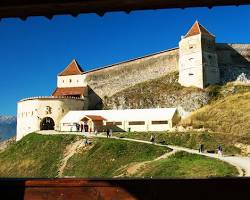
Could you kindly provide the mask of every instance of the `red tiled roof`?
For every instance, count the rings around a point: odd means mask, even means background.
[[[100,121],[107,120],[101,116],[95,115],[87,115],[85,116],[93,121]],[[84,116],[83,120],[85,118]]]
[[[213,34],[212,34],[197,21],[196,21],[185,36],[185,38],[196,35],[201,34],[203,35],[215,37]]]
[[[80,66],[75,59],[60,73],[59,74],[58,76],[62,76],[75,75],[79,75],[83,73],[83,71]]]
[[[52,96],[70,96],[79,95],[81,96],[85,94],[86,88],[87,87],[68,87],[66,88],[55,88],[57,89],[53,92]]]

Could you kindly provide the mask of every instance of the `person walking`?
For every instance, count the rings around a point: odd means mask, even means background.
[[[205,145],[201,144],[199,146],[199,153],[203,153],[204,151],[204,146]]]
[[[84,138],[84,146],[87,146],[89,144],[88,139],[88,137],[86,135]]]
[[[77,131],[78,133],[80,129],[80,125],[78,124],[76,124]]]
[[[111,138],[112,136],[113,130],[110,128],[110,133],[109,134]]]
[[[218,148],[218,156],[220,156],[221,158],[222,154],[222,147],[219,143]]]
[[[150,139],[150,140],[152,143],[153,145],[155,141],[155,137],[152,133]]]
[[[110,137],[109,132],[110,134],[109,130],[110,131],[108,127],[107,129],[107,133],[106,131],[107,135],[107,139],[108,138]]]

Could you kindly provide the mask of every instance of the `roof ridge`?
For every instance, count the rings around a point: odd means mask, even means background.
[[[79,75],[83,73],[84,71],[80,66],[76,59],[73,59],[62,72],[59,73],[58,76],[76,75]]]
[[[198,25],[198,28],[201,35],[201,31],[200,27],[201,25],[198,21],[197,19],[195,23]]]
[[[203,35],[201,34],[205,35],[215,37],[214,35],[207,30],[204,26],[200,24],[198,20],[196,20],[194,24],[192,26],[188,31],[184,37],[185,38],[196,35],[200,34]]]

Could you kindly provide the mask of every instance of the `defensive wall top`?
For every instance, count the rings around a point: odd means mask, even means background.
[[[79,97],[63,96],[37,96],[35,97],[31,97],[25,98],[19,101],[20,102],[31,100],[51,100],[70,99],[80,100],[84,100],[84,99]]]

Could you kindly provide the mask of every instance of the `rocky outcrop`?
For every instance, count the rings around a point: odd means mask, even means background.
[[[162,107],[160,108],[169,107],[178,107],[182,111],[183,115],[187,112],[191,112],[207,104],[210,99],[209,93],[203,90],[197,88],[185,87],[180,86],[178,82],[178,72],[172,73],[163,77],[135,85],[135,86],[128,88],[104,100],[105,108],[112,109],[124,109],[147,108],[153,108]]]
[[[4,150],[10,145],[15,143],[16,139],[15,135],[14,137],[12,137],[8,139],[1,142],[0,143],[0,152]]]
[[[250,76],[248,76],[244,73],[243,73],[239,75],[236,80],[236,83],[246,84],[250,84]]]

